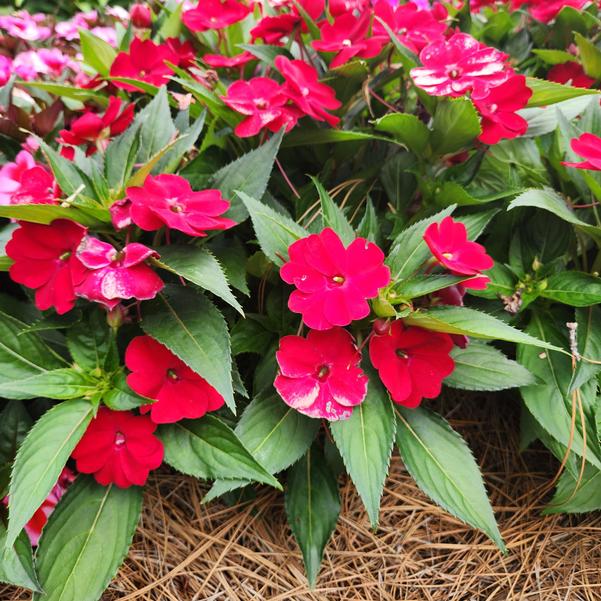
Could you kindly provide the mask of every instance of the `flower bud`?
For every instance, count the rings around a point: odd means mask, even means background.
[[[131,6],[130,11],[130,18],[132,23],[134,27],[139,28],[150,28],[152,20],[152,14],[149,7],[147,5],[140,3],[136,3]]]

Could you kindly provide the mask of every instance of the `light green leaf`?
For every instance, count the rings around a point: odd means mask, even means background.
[[[499,350],[484,343],[472,340],[467,347],[463,349],[456,347],[451,351],[451,356],[455,362],[455,368],[452,374],[445,379],[444,383],[449,387],[467,390],[494,391],[535,384],[537,379],[524,367],[518,363],[509,359]]]
[[[346,247],[357,238],[353,228],[346,217],[343,211],[330,196],[321,183],[316,178],[312,177],[312,180],[318,191],[320,199],[323,218],[324,226],[333,229],[339,236]]]
[[[578,326],[576,333],[577,342],[579,351],[582,357],[598,362],[592,363],[583,359],[577,363],[576,370],[569,388],[569,392],[581,386],[592,378],[601,371],[601,307],[597,306],[586,308],[576,309],[576,322]]]
[[[478,465],[463,438],[453,430],[445,420],[435,413],[422,408],[410,409],[399,407],[397,411],[397,443],[405,466],[422,490],[437,503],[452,514],[470,525],[483,531],[494,541],[501,550],[505,552],[505,546],[494,517],[493,511],[487,496]]]
[[[349,142],[367,142],[377,140],[392,143],[397,143],[396,141],[385,136],[380,136],[365,132],[330,128],[326,129],[299,129],[288,134],[282,142],[282,148],[291,148],[301,146],[309,146]]]
[[[27,82],[19,82],[19,87],[38,89],[60,97],[75,100],[84,103],[92,100],[104,107],[108,104],[107,97],[92,90],[70,86],[65,84],[52,83],[52,82],[33,81]]]
[[[563,271],[549,277],[546,281],[546,286],[540,288],[540,296],[575,307],[584,307],[594,305],[601,303],[601,278],[585,273],[574,271]]]
[[[111,386],[108,392],[102,397],[102,401],[106,406],[115,411],[124,411],[133,409],[155,402],[154,400],[143,397],[134,392],[127,384],[126,379],[126,375],[122,369],[120,369],[112,375],[110,383]]]
[[[574,38],[579,50],[579,57],[585,72],[589,76],[597,80],[601,78],[601,50],[589,39],[578,32],[574,32]]]
[[[561,513],[581,513],[595,511],[601,509],[601,470],[587,464],[584,473],[580,483],[569,470],[565,470],[559,479],[556,491],[553,497],[542,513],[546,515]]]
[[[165,461],[181,472],[201,479],[248,479],[267,484],[281,490],[281,486],[275,477],[268,472],[248,451],[232,429],[217,418],[207,414],[203,418],[195,420],[186,420],[173,424],[161,426],[159,434],[165,448]]]
[[[167,347],[194,371],[206,380],[223,396],[228,407],[235,412],[235,404],[232,385],[230,340],[227,325],[222,315],[212,303],[202,294],[188,288],[166,289],[153,301],[146,303],[142,327],[145,332]]]
[[[440,101],[435,112],[433,122],[433,129],[431,135],[431,142],[433,150],[437,153],[442,155],[458,151],[469,143],[481,133],[480,119],[474,106],[468,98],[457,98]]]
[[[42,588],[46,592],[34,595],[34,601],[97,601],[113,578],[127,553],[138,523],[142,504],[142,489],[138,487],[120,489],[114,485],[104,487],[98,484],[90,477],[80,476],[66,494],[51,517],[44,531],[36,557],[36,563]]]
[[[417,155],[421,156],[426,150],[429,143],[430,131],[424,123],[415,115],[402,113],[392,113],[380,118],[375,122],[375,130],[382,131],[391,134],[395,139]]]
[[[47,497],[58,478],[69,457],[85,431],[92,418],[93,406],[85,400],[71,400],[57,405],[45,413],[30,430],[20,447],[13,465],[9,493],[11,501],[9,509],[9,522],[6,546],[11,547],[25,525]]]
[[[5,583],[14,586],[22,587],[34,591],[41,591],[34,568],[31,545],[25,533],[21,533],[11,548],[5,550],[7,530],[2,516],[0,514],[0,583]]]
[[[429,294],[464,281],[467,277],[440,274],[434,275],[416,275],[407,279],[401,280],[391,290],[398,298],[398,302],[401,302]],[[389,294],[388,299],[391,304],[398,304]]]
[[[551,49],[533,49],[532,52],[543,60],[547,64],[554,65],[559,64],[563,64],[567,62],[574,62],[575,56],[566,51]]]
[[[63,207],[59,205],[39,204],[24,204],[22,205],[10,205],[0,206],[0,217],[15,219],[42,224],[49,224],[56,219],[69,219],[89,227],[97,227],[110,220],[110,215],[107,211],[99,214],[103,218],[99,219],[95,213],[88,212],[84,209],[73,206],[67,207]]]
[[[80,28],[79,32],[84,63],[93,68],[98,73],[103,76],[107,76],[117,54],[114,48],[109,44],[89,31]]]
[[[600,94],[599,90],[576,87],[574,87],[532,77],[526,77],[526,85],[534,92],[526,107],[543,107],[580,96],[595,94]]]
[[[379,520],[380,502],[388,469],[396,431],[394,411],[389,397],[375,374],[371,374],[367,396],[364,402],[354,409],[350,418],[331,423],[330,428],[336,445],[342,456],[345,466],[359,493],[369,515],[372,528],[376,528]]]
[[[0,382],[0,396],[9,399],[29,399],[39,397],[45,397],[51,399],[69,399],[80,398],[91,394],[95,389],[95,383],[84,373],[71,368],[63,368],[40,373],[24,378]]]

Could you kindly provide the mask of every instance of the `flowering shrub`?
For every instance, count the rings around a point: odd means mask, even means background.
[[[256,483],[284,490],[287,513],[312,585],[340,510],[337,480],[345,473],[355,484],[374,529],[393,446],[421,488],[444,508],[505,548],[475,459],[461,436],[429,406],[445,387],[485,392],[521,388],[523,445],[539,438],[561,461],[561,476],[547,512],[601,509],[598,376],[601,363],[601,219],[601,114],[597,86],[601,77],[598,7],[588,0],[535,1],[253,0],[166,1],[71,14],[59,20],[31,9],[0,15],[0,118],[4,166],[0,167],[0,268],[4,271],[0,307],[0,580],[31,589],[38,600],[96,601],[126,556],[138,519],[144,483],[161,464],[211,483],[205,499],[236,499]]]

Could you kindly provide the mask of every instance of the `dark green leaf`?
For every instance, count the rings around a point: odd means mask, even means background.
[[[330,196],[321,183],[316,178],[312,178],[313,182],[317,189],[319,194],[324,226],[333,229],[339,236],[346,247],[355,240],[356,235],[353,229],[343,211]]]
[[[543,511],[544,515],[560,513],[580,513],[601,510],[601,470],[587,464],[584,474],[580,482],[567,469],[563,472],[559,480],[555,494],[547,506]]]
[[[34,591],[39,591],[40,587],[33,564],[32,549],[26,534],[22,533],[17,539],[12,547],[5,549],[7,532],[4,521],[0,515],[0,582],[15,586],[22,587]]]
[[[424,123],[415,115],[402,113],[391,113],[382,117],[375,122],[375,129],[393,135],[395,139],[417,155],[420,156],[425,152],[429,142],[430,131]]]
[[[540,294],[542,297],[550,299],[554,301],[577,307],[584,307],[594,305],[601,303],[601,278],[585,273],[573,271],[563,271],[551,276],[546,282],[546,286],[541,287]]]
[[[578,362],[569,391],[571,391],[581,386],[601,371],[601,330],[601,307],[597,306],[584,309],[576,309],[576,322],[578,326],[576,333],[579,351],[583,359]],[[591,359],[598,363],[592,363],[584,359]]]
[[[476,109],[470,100],[466,98],[459,98],[440,101],[435,112],[431,137],[432,149],[439,154],[446,154],[458,151],[469,143],[481,133],[480,121]]]
[[[5,408],[0,414],[0,465],[13,462],[19,446],[31,427],[32,423],[32,419],[22,403],[15,400],[8,402]]]

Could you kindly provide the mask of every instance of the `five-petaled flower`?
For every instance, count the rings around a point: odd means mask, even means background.
[[[164,285],[160,278],[146,262],[151,258],[155,258],[159,256],[155,251],[139,243],[132,243],[125,246],[122,250],[118,251],[110,244],[87,235],[81,242],[76,253],[77,257],[87,269],[84,280],[77,286],[76,291],[77,295],[92,301],[99,302],[112,309],[122,301],[127,299],[148,300],[155,297]]]
[[[127,384],[140,395],[157,401],[141,408],[141,413],[150,413],[151,420],[157,424],[177,422],[182,419],[194,419],[202,417],[205,413],[219,409],[224,403],[223,397],[204,379],[196,373],[168,349],[150,336],[138,336],[129,343],[125,356],[125,364],[131,372],[127,377]]]
[[[290,260],[281,267],[280,274],[284,281],[296,286],[289,299],[288,305],[291,311],[302,314],[304,323],[311,328],[318,330],[325,330],[335,326],[346,326],[354,320],[362,319],[368,316],[370,309],[367,299],[376,298],[379,290],[390,283],[390,270],[384,263],[384,254],[379,247],[363,238],[356,238],[346,249],[336,232],[327,227],[319,234],[312,234],[293,243],[289,248]]]
[[[251,10],[247,5],[237,0],[199,0],[198,4],[195,8],[185,11],[182,18],[183,22],[191,31],[198,32],[221,29],[240,21],[250,14]]]
[[[219,190],[211,189],[200,191],[192,191],[189,181],[179,175],[163,174],[156,176],[148,176],[142,187],[129,187],[126,191],[127,198],[131,201],[130,210],[131,221],[146,231],[157,230],[164,226],[181,231],[191,236],[206,236],[206,230],[225,230],[237,224],[233,220],[220,216],[230,208],[230,202],[225,200]]]
[[[468,240],[466,227],[463,223],[454,221],[451,217],[446,217],[439,223],[432,223],[426,230],[424,234],[424,240],[439,263],[456,275],[475,276],[461,283],[464,288],[480,289],[485,288],[489,280],[486,276],[482,276],[481,272],[493,267],[494,261],[486,252],[483,246],[475,242]]]
[[[113,483],[120,488],[127,488],[133,485],[141,486],[146,483],[150,471],[156,469],[162,464],[164,451],[161,441],[154,435],[157,425],[147,416],[138,416],[126,411],[120,412],[101,407],[72,454],[79,472],[93,475],[98,483],[105,486]]]
[[[50,225],[21,222],[6,246],[6,253],[14,262],[8,271],[12,280],[35,290],[35,304],[38,309],[45,310],[54,307],[58,314],[64,314],[73,308],[76,298],[75,288],[84,280],[86,269],[76,256],[76,251],[87,229],[73,221],[61,219],[53,221]]]
[[[396,320],[387,328],[375,329],[369,344],[369,353],[372,364],[378,371],[381,380],[390,393],[392,400],[396,403],[412,408],[417,407],[424,398],[435,398],[440,394],[442,381],[454,371],[454,360],[448,355],[454,346],[450,335],[411,326],[407,327],[401,320]]]
[[[579,137],[571,140],[570,144],[572,151],[586,160],[579,162],[562,162],[563,165],[576,168],[597,171],[601,171],[601,138],[591,133],[584,133]]]
[[[304,414],[316,418],[324,418],[331,421],[349,418],[354,407],[362,403],[366,396],[368,379],[359,366],[361,357],[352,337],[345,329],[337,327],[324,331],[311,330],[306,337],[288,335],[281,339],[276,356],[280,371],[275,380],[274,386],[286,404]]]

